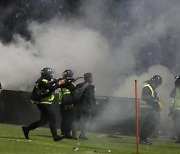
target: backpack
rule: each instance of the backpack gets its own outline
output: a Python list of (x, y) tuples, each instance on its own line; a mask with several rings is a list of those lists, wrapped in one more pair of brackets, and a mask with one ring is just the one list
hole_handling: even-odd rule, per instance
[(79, 102), (83, 94), (83, 93), (88, 85), (89, 85), (89, 83), (85, 83), (82, 87), (76, 88), (73, 94), (73, 101), (77, 103), (78, 102)]

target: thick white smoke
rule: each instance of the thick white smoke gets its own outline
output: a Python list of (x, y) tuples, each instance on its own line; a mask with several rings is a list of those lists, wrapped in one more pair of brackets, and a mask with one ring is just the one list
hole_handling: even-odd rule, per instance
[[(129, 24), (122, 20), (118, 21), (118, 17), (114, 18), (110, 13), (107, 13), (108, 7), (112, 2), (106, 0), (102, 1), (94, 1), (85, 0), (81, 5), (84, 15), (81, 19), (64, 20), (54, 19), (43, 24), (31, 22), (28, 28), (32, 31), (33, 41), (35, 43), (27, 42), (15, 35), (14, 38), (15, 42), (7, 46), (1, 45), (0, 47), (1, 55), (0, 59), (1, 63), (0, 67), (1, 75), (0, 79), (4, 87), (8, 89), (15, 89), (22, 85), (26, 84), (31, 85), (39, 75), (40, 69), (47, 66), (55, 68), (58, 77), (65, 68), (72, 68), (78, 76), (86, 72), (91, 72), (94, 74), (97, 88), (97, 95), (112, 95), (116, 90), (125, 80), (129, 75), (135, 73), (135, 67), (138, 62), (137, 56), (141, 47), (150, 40), (156, 42), (163, 35), (167, 32), (169, 28), (174, 27), (178, 28), (179, 16), (175, 16), (179, 11), (179, 2), (175, 1), (169, 4), (167, 0), (158, 2), (154, 0), (146, 2), (139, 0), (130, 3), (129, 8), (125, 10), (134, 21), (135, 26), (133, 26), (129, 33), (123, 37), (119, 35), (122, 29), (122, 25)], [(119, 7), (115, 7), (117, 13)], [(142, 59), (146, 57), (138, 57)], [(154, 14), (152, 12), (154, 8)]]
[[(52, 67), (56, 72), (56, 76), (59, 77), (64, 69), (69, 68), (73, 69), (76, 75), (81, 75), (86, 72), (93, 72), (95, 79), (95, 84), (97, 88), (97, 95), (110, 95), (126, 97), (134, 97), (134, 80), (137, 79), (139, 83), (139, 97), (141, 93), (142, 82), (150, 78), (152, 75), (157, 74), (161, 75), (163, 79), (163, 84), (158, 90), (160, 99), (164, 102), (165, 109), (168, 109), (170, 100), (169, 94), (174, 85), (173, 83), (174, 75), (170, 70), (160, 65), (156, 65), (152, 67), (146, 72), (139, 75), (135, 75), (138, 70), (134, 70), (139, 59), (146, 59), (146, 57), (140, 56), (139, 58), (139, 52), (142, 47), (150, 42), (155, 42), (168, 33), (172, 29), (180, 30), (180, 1), (176, 0), (150, 0), (146, 1), (140, 0), (135, 0), (129, 3), (124, 12), (120, 10), (122, 6), (111, 8), (111, 12), (107, 12), (108, 7), (112, 2), (105, 0), (83, 0), (81, 8), (83, 14), (81, 18), (66, 20), (55, 18), (48, 22), (41, 24), (36, 23), (32, 21), (29, 25), (30, 31), (31, 29), (33, 41), (31, 42), (27, 42), (18, 36), (14, 36), (14, 42), (6, 46), (0, 43), (0, 79), (4, 89), (18, 89), (22, 85), (29, 85), (31, 88), (27, 90), (31, 90), (33, 84), (40, 74), (40, 70), (44, 67)], [(123, 25), (129, 25), (129, 30), (127, 32), (121, 33)], [(175, 67), (180, 66), (179, 60), (180, 52), (176, 52), (177, 62)], [(123, 19), (127, 16), (128, 20), (122, 20), (122, 15), (124, 15)], [(148, 50), (149, 56), (156, 51), (149, 52)], [(112, 12), (116, 12), (116, 17), (114, 17)], [(167, 59), (167, 64), (172, 59)], [(164, 55), (157, 55), (161, 58)], [(180, 47), (176, 49), (179, 51)], [(179, 72), (176, 71), (177, 76)], [(158, 64), (159, 60), (155, 63)]]
[(87, 28), (76, 22), (67, 22), (55, 19), (48, 23), (40, 25), (36, 23), (32, 23), (30, 26), (32, 33), (34, 43), (27, 42), (22, 39), (18, 37), (14, 38), (16, 41), (8, 46), (1, 45), (0, 49), (1, 51), (1, 55), (0, 59), (1, 63), (0, 67), (1, 73), (1, 81), (3, 84), (4, 88), (13, 89), (17, 87), (22, 84), (32, 84), (34, 80), (38, 77), (42, 68), (47, 66), (52, 68), (56, 71), (56, 75), (60, 77), (64, 69), (70, 68), (74, 70), (77, 75), (82, 75), (86, 72), (91, 72), (98, 76), (98, 69), (100, 73), (101, 71), (100, 79), (103, 75), (104, 70), (105, 71), (104, 67), (109, 59), (108, 45), (105, 38), (104, 38), (97, 32)]

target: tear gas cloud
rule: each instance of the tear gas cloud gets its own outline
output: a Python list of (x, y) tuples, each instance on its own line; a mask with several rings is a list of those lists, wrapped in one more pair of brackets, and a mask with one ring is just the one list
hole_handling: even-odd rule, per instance
[[(27, 22), (27, 29), (31, 34), (31, 38), (29, 42), (18, 35), (13, 35), (13, 41), (8, 44), (0, 43), (0, 50), (1, 54), (0, 59), (1, 64), (0, 69), (1, 75), (0, 79), (5, 89), (16, 89), (21, 85), (30, 85), (28, 90), (32, 90), (32, 85), (39, 75), (40, 70), (44, 67), (48, 66), (56, 70), (56, 76), (58, 77), (64, 69), (69, 68), (73, 69), (77, 75), (81, 75), (86, 72), (92, 72), (94, 76), (97, 89), (97, 95), (117, 96), (128, 97), (134, 97), (134, 80), (137, 79), (139, 84), (139, 97), (141, 93), (142, 82), (148, 79), (155, 74), (162, 75), (163, 81), (163, 85), (157, 89), (161, 100), (163, 100), (165, 108), (163, 114), (167, 115), (167, 113), (170, 101), (169, 94), (174, 85), (174, 76), (179, 74), (180, 58), (179, 45), (180, 35), (180, 1), (176, 0), (169, 1), (167, 0), (151, 0), (147, 1), (139, 0), (116, 1), (102, 0), (84, 0), (79, 2), (77, 7), (78, 13), (78, 17), (70, 16), (59, 16), (55, 15), (46, 21), (42, 22), (31, 20)], [(46, 5), (55, 5), (50, 3)]]

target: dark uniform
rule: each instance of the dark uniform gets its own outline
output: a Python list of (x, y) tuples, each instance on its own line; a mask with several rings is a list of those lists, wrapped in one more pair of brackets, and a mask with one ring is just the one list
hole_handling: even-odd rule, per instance
[[(74, 104), (72, 98), (72, 94), (75, 88), (75, 87), (72, 83), (69, 83), (65, 84), (61, 89), (60, 87), (59, 93), (59, 97), (60, 111), (62, 120), (61, 125), (61, 132), (63, 136), (63, 137), (68, 138), (73, 138), (73, 136), (71, 134), (72, 128), (73, 130), (72, 126), (74, 119), (73, 121), (74, 117)], [(63, 99), (61, 98), (68, 99), (69, 102), (67, 103), (63, 102)]]
[[(52, 111), (51, 105), (55, 97), (55, 93), (54, 92), (59, 86), (59, 84), (57, 84), (57, 81), (54, 81), (51, 76), (52, 70), (53, 69), (48, 68), (44, 68), (42, 71), (42, 77), (38, 80), (32, 94), (32, 103), (36, 104), (40, 112), (40, 119), (26, 127), (22, 127), (22, 129), (27, 140), (28, 138), (29, 140), (29, 131), (33, 130), (39, 127), (43, 126), (49, 122), (50, 130), (52, 134), (54, 141), (58, 141), (62, 138), (61, 137), (57, 135), (56, 121), (56, 117), (53, 110)], [(35, 97), (35, 92), (36, 94), (38, 90), (41, 90), (42, 94), (42, 96), (37, 95)], [(39, 98), (37, 98), (37, 96), (41, 97)], [(49, 73), (49, 75), (46, 75), (47, 72), (47, 74)], [(43, 72), (44, 70), (45, 72), (44, 74)], [(49, 70), (50, 72), (48, 72)]]
[(92, 76), (92, 74), (91, 73), (87, 73), (84, 75), (85, 81), (86, 82), (81, 83), (77, 85), (76, 84), (76, 88), (78, 88), (83, 87), (87, 82), (88, 84), (88, 85), (85, 89), (79, 102), (77, 103), (75, 111), (76, 117), (75, 128), (76, 130), (78, 126), (77, 125), (78, 123), (81, 132), (79, 138), (82, 139), (89, 139), (86, 136), (87, 126), (92, 110), (96, 103), (95, 94), (95, 87), (92, 83), (85, 79)]
[[(142, 144), (152, 144), (151, 142), (146, 139), (152, 134), (156, 127), (158, 120), (159, 116), (159, 112), (161, 108), (161, 103), (160, 105), (159, 99), (155, 90), (158, 86), (156, 82), (155, 83), (153, 78), (156, 76), (153, 76), (147, 83), (143, 88), (142, 93), (142, 95), (140, 103), (140, 123), (141, 127), (140, 129), (140, 133), (139, 138), (140, 136), (140, 141), (138, 141)], [(162, 79), (160, 78), (161, 82), (160, 80), (159, 85), (162, 83)]]
[(175, 87), (172, 92), (171, 91), (170, 97), (174, 98), (174, 100), (171, 107), (172, 111), (171, 112), (174, 123), (175, 131), (177, 136), (177, 140), (176, 143), (180, 143), (180, 77), (177, 77), (175, 83)]
[(74, 113), (74, 109), (73, 94), (75, 87), (73, 84), (73, 74), (72, 70), (65, 70), (63, 73), (62, 77), (68, 81), (67, 83), (60, 87), (59, 92), (59, 102), (60, 108), (61, 120), (61, 132), (63, 137), (66, 138), (70, 138), (75, 139), (75, 138), (71, 133), (73, 130)]
[(0, 81), (0, 95), (2, 91), (2, 86)]

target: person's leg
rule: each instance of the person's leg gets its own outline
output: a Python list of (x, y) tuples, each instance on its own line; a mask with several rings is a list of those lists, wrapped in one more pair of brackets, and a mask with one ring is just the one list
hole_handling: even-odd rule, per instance
[(88, 138), (86, 136), (87, 127), (89, 122), (90, 115), (90, 111), (88, 110), (83, 110), (82, 113), (82, 119), (81, 123), (82, 121), (81, 133), (79, 137), (80, 139), (84, 139), (87, 140)]
[(155, 131), (151, 132), (150, 131), (150, 136), (154, 138), (160, 137), (159, 136), (161, 132), (162, 127), (161, 124), (160, 112), (158, 111), (159, 112), (154, 111), (154, 121), (153, 119), (151, 120), (155, 122), (153, 122), (153, 128), (151, 128)]
[(154, 120), (153, 122), (154, 118), (153, 120), (151, 114), (149, 111), (150, 110), (145, 110), (144, 112), (144, 116), (142, 121), (142, 125), (140, 135), (140, 143), (143, 144), (152, 144), (151, 142), (147, 140), (148, 136), (154, 131)]
[(154, 112), (149, 113), (147, 123), (147, 124), (146, 128), (147, 126), (146, 131), (146, 138), (148, 138), (151, 134), (152, 136), (152, 134), (155, 130), (157, 125), (157, 121), (156, 116), (157, 118), (156, 113), (157, 115), (156, 111)]
[(140, 141), (144, 141), (145, 140), (145, 136), (144, 133), (145, 135), (146, 126), (147, 112), (145, 109), (140, 109), (140, 131), (139, 135)]
[(68, 125), (69, 115), (67, 114), (69, 114), (67, 109), (66, 109), (64, 105), (62, 105), (60, 106), (61, 116), (61, 120), (62, 118), (61, 125), (61, 133), (63, 137), (67, 137), (67, 139), (69, 134)]
[(33, 130), (44, 125), (48, 122), (47, 111), (45, 109), (44, 105), (39, 104), (38, 106), (37, 104), (37, 106), (40, 111), (40, 119), (37, 121), (33, 123), (26, 127), (22, 127), (22, 129), (24, 133), (25, 138), (28, 139), (29, 139), (29, 131), (32, 130)]
[(64, 136), (65, 136), (65, 107), (62, 105), (60, 105), (60, 109), (61, 123), (61, 135)]
[(67, 137), (72, 139), (72, 134), (71, 134), (73, 127), (72, 128), (73, 124), (74, 113), (73, 109), (69, 109), (71, 110), (68, 110), (67, 115), (67, 128), (66, 132), (67, 130), (66, 134), (67, 132)]
[(177, 136), (177, 141), (174, 143), (180, 143), (180, 111), (178, 110), (176, 111), (175, 112), (175, 128)]
[(56, 120), (56, 117), (52, 109), (51, 110), (51, 105), (46, 105), (46, 107), (48, 118), (50, 130), (52, 134), (52, 136), (57, 136)]
[(68, 111), (65, 109), (63, 121), (63, 125), (65, 136), (65, 138), (69, 138), (69, 133), (68, 126), (68, 122), (69, 118)]
[(72, 137), (71, 134), (71, 110), (65, 108), (65, 109), (63, 113), (62, 124), (62, 128), (61, 126), (63, 133), (64, 137), (67, 138), (71, 138)]
[(72, 135), (73, 139), (77, 140), (77, 130), (79, 126), (80, 122), (81, 115), (81, 111), (79, 107), (78, 109), (77, 106), (74, 110), (74, 116), (72, 126)]
[(54, 112), (51, 107), (51, 105), (46, 105), (46, 107), (45, 105), (48, 117), (49, 125), (51, 133), (53, 137), (54, 141), (58, 141), (62, 139), (61, 137), (57, 135), (56, 119), (56, 116)]
[(173, 124), (171, 138), (172, 140), (176, 140), (177, 138), (176, 129), (175, 124), (176, 122), (174, 112), (171, 116)]

